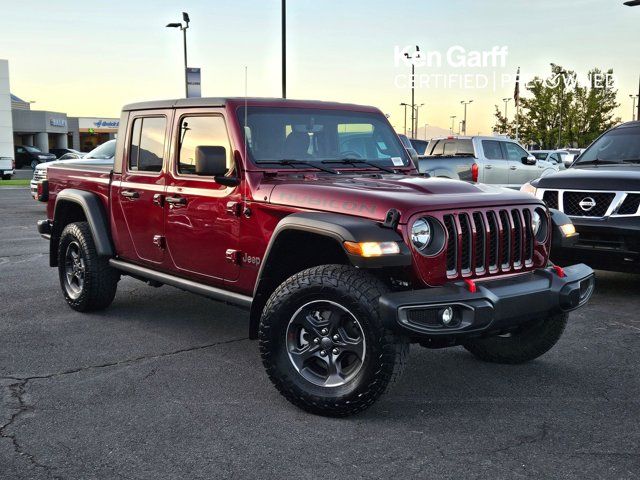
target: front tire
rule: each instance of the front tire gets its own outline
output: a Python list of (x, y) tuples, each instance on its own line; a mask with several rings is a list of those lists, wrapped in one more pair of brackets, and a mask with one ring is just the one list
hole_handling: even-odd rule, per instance
[(30, 164), (31, 169), (35, 171), (36, 168), (39, 163), (40, 162), (36, 160), (32, 160)]
[(539, 357), (548, 351), (557, 343), (565, 329), (568, 317), (567, 313), (560, 313), (529, 324), (517, 331), (504, 336), (498, 336), (471, 340), (463, 344), (464, 348), (483, 361), (506, 364), (519, 364), (527, 362)]
[(11, 180), (12, 176), (13, 175), (7, 174), (3, 174), (2, 176), (2, 180)]
[(71, 308), (77, 311), (84, 312), (101, 310), (109, 306), (114, 299), (120, 275), (117, 270), (110, 267), (107, 258), (98, 256), (96, 250), (91, 231), (87, 222), (76, 222), (66, 226), (61, 235), (58, 251), (58, 266), (60, 283), (65, 299)]
[(383, 283), (366, 272), (345, 265), (325, 265), (305, 270), (291, 277), (276, 289), (269, 299), (262, 314), (259, 331), (259, 341), (262, 360), (269, 377), (281, 394), (293, 404), (311, 413), (328, 416), (341, 417), (357, 413), (371, 406), (384, 392), (392, 381), (398, 378), (404, 366), (409, 349), (407, 341), (384, 328), (378, 312), (378, 298), (387, 290)]

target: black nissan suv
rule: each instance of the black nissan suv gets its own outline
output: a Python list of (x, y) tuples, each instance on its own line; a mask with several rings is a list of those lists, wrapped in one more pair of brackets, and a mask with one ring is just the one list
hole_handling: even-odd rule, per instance
[(604, 133), (589, 146), (569, 169), (540, 178), (521, 188), (544, 200), (548, 207), (562, 211), (571, 218), (579, 235), (578, 241), (573, 245), (555, 250), (552, 259), (561, 265), (565, 262), (580, 261), (598, 269), (636, 273), (640, 273), (640, 121), (623, 123)]

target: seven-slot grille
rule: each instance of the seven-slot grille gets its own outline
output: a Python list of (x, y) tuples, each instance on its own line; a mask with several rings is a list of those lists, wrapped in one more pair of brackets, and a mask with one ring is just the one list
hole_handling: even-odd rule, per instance
[(533, 264), (534, 238), (531, 224), (533, 211), (528, 208), (514, 208), (470, 213), (446, 214), (442, 217), (447, 232), (446, 255), (447, 276), (451, 278), (497, 273), (529, 267)]

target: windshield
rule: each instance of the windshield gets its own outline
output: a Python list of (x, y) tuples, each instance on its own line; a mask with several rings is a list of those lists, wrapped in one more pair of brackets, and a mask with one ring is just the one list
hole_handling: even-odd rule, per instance
[(608, 163), (620, 163), (632, 161), (636, 161), (640, 162), (640, 127), (629, 127), (617, 128), (606, 133), (594, 142), (580, 157), (575, 165), (578, 165), (600, 161)]
[(23, 148), (29, 152), (34, 153), (41, 153), (41, 150), (35, 147), (29, 146), (24, 146)]
[[(384, 117), (378, 114), (333, 110), (287, 108), (249, 107), (247, 114), (247, 124), (245, 131), (248, 149), (251, 156), (256, 163), (276, 163), (283, 160), (296, 160), (313, 164), (329, 160), (360, 160), (385, 166), (396, 167), (409, 166), (411, 161), (397, 136)], [(244, 108), (239, 108), (238, 113), (239, 124), (244, 125)]]
[(109, 159), (115, 157), (115, 148), (116, 144), (115, 140), (111, 140), (97, 147), (86, 155), (83, 159)]

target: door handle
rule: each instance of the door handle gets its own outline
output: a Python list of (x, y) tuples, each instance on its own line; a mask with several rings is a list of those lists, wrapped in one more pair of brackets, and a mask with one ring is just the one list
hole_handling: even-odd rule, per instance
[(489, 165), (485, 165), (485, 169), (492, 169), (492, 165), (490, 163)]
[(517, 166), (514, 165), (509, 168), (512, 170), (517, 170)]
[(126, 198), (135, 199), (139, 198), (140, 196), (139, 192), (130, 190), (123, 190), (122, 192), (121, 190), (121, 195)]
[(174, 206), (181, 205), (186, 205), (187, 203), (187, 198), (183, 197), (175, 196), (173, 197), (169, 197), (165, 198), (165, 202), (169, 203), (170, 207), (170, 208)]

